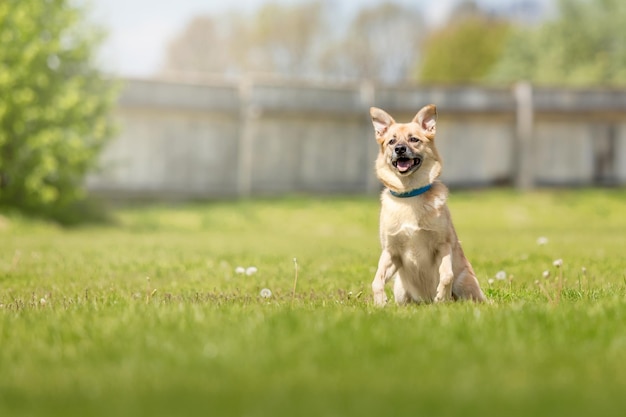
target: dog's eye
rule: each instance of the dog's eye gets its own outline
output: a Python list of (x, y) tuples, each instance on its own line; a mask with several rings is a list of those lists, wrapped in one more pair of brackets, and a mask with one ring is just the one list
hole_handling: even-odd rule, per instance
[(410, 137), (409, 140), (411, 142), (416, 143), (420, 142), (420, 139), (415, 137)]
[(393, 145), (398, 141), (394, 138), (390, 140), (388, 144), (391, 146), (392, 145)]

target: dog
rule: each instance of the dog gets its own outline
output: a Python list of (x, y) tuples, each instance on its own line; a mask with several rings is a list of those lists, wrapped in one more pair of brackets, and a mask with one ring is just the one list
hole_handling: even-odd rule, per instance
[(437, 114), (436, 105), (423, 106), (410, 123), (398, 123), (385, 111), (375, 107), (369, 109), (379, 150), (375, 165), (376, 175), (385, 188), (381, 194), (380, 235), (382, 250), (376, 274), (372, 283), (374, 303), (381, 306), (386, 304), (385, 284), (395, 276), (393, 292), (396, 303), (437, 303), (455, 300), (487, 301), (470, 263), (465, 256), (453, 225), (447, 202), (448, 188), (437, 180), (442, 170), (442, 161), (435, 145)]

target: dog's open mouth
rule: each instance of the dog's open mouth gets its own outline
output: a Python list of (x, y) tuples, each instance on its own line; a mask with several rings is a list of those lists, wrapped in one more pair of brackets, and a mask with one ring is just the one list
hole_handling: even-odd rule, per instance
[(407, 158), (401, 157), (392, 162), (393, 166), (397, 168), (399, 172), (404, 174), (416, 169), (421, 165), (422, 161), (421, 157), (411, 158)]

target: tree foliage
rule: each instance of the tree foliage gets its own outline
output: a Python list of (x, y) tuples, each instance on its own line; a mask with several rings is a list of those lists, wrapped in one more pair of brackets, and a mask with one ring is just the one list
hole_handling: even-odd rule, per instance
[(626, 2), (619, 0), (559, 0), (557, 18), (544, 24), (538, 28), (520, 29), (512, 36), (505, 49), (502, 59), (491, 75), (493, 81), (507, 82), (523, 79), (540, 84), (571, 85), (626, 85)]
[(220, 17), (206, 16), (198, 16), (191, 20), (182, 33), (171, 42), (167, 50), (167, 56), (164, 71), (169, 72), (202, 72), (239, 75), (250, 72), (263, 73), (276, 73), (288, 76), (308, 75), (315, 67), (315, 56), (323, 40), (324, 12), (321, 0), (289, 5), (270, 2), (265, 4), (251, 18), (234, 12)]
[(510, 24), (506, 21), (494, 18), (481, 9), (474, 0), (466, 0), (459, 3), (452, 11), (445, 26), (430, 33), (423, 43), (423, 58), (422, 65), (416, 70), (416, 78), (422, 82), (449, 83), (471, 83), (482, 82), (496, 64), (500, 58), (510, 31)]
[(484, 17), (475, 16), (453, 22), (439, 30), (435, 31), (429, 35), (424, 44), (423, 60), (417, 77), (421, 82), (452, 83), (482, 82), (496, 64), (500, 58), (509, 32), (509, 24)]
[[(585, 85), (590, 84), (626, 85), (626, 2), (619, 0), (558, 0), (556, 17), (550, 21), (515, 27), (506, 17), (496, 18), (497, 11), (487, 12), (474, 0), (460, 1), (450, 15), (448, 23), (442, 28), (430, 28), (418, 9), (392, 2), (383, 2), (359, 8), (350, 18), (330, 9), (328, 0), (310, 0), (287, 5), (276, 1), (267, 3), (251, 15), (232, 13), (225, 15), (199, 17), (192, 21), (181, 35), (173, 41), (168, 51), (165, 70), (180, 72), (209, 72), (223, 74), (267, 73), (300, 78), (358, 79), (367, 78), (375, 81), (396, 82), (412, 79), (422, 82), (451, 83), (507, 83), (524, 79), (541, 84)], [(500, 16), (514, 16), (509, 10)]]
[(84, 176), (94, 165), (99, 150), (112, 133), (112, 125), (109, 114), (114, 98), (114, 90), (109, 82), (104, 79), (95, 66), (92, 59), (95, 47), (101, 38), (101, 34), (84, 25), (85, 12), (68, 0), (3, 0), (0, 4), (0, 120), (0, 204), (60, 217), (70, 205), (82, 198)]
[(204, 72), (237, 75), (248, 73), (269, 73), (292, 77), (303, 77), (343, 79), (367, 78), (375, 80), (398, 81), (407, 78), (419, 56), (419, 42), (425, 30), (423, 19), (415, 10), (392, 3), (384, 3), (361, 9), (346, 27), (331, 11), (324, 0), (313, 0), (289, 5), (276, 2), (268, 2), (250, 16), (234, 13), (218, 16), (203, 16), (193, 19), (184, 30), (169, 46), (164, 70), (171, 73)]
[(392, 82), (406, 79), (420, 58), (420, 43), (424, 35), (426, 28), (423, 17), (415, 10), (393, 3), (382, 3), (376, 6), (362, 9), (356, 16), (349, 26), (345, 36), (327, 49), (321, 60), (324, 71), (337, 77), (344, 78), (362, 78)]
[(249, 68), (257, 68), (263, 71), (273, 71), (291, 76), (294, 75), (307, 74), (315, 63), (315, 56), (320, 46), (320, 42), (324, 37), (319, 35), (324, 34), (324, 21), (323, 6), (319, 0), (289, 7), (282, 6), (277, 3), (268, 3), (261, 8), (256, 15), (255, 23), (248, 33), (249, 52), (247, 62)]

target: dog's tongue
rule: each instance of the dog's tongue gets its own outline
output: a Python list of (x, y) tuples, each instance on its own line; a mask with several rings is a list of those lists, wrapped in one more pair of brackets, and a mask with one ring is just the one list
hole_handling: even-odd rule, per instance
[(414, 160), (412, 159), (405, 158), (401, 158), (397, 160), (397, 167), (399, 171), (403, 172), (409, 170), (414, 164)]

